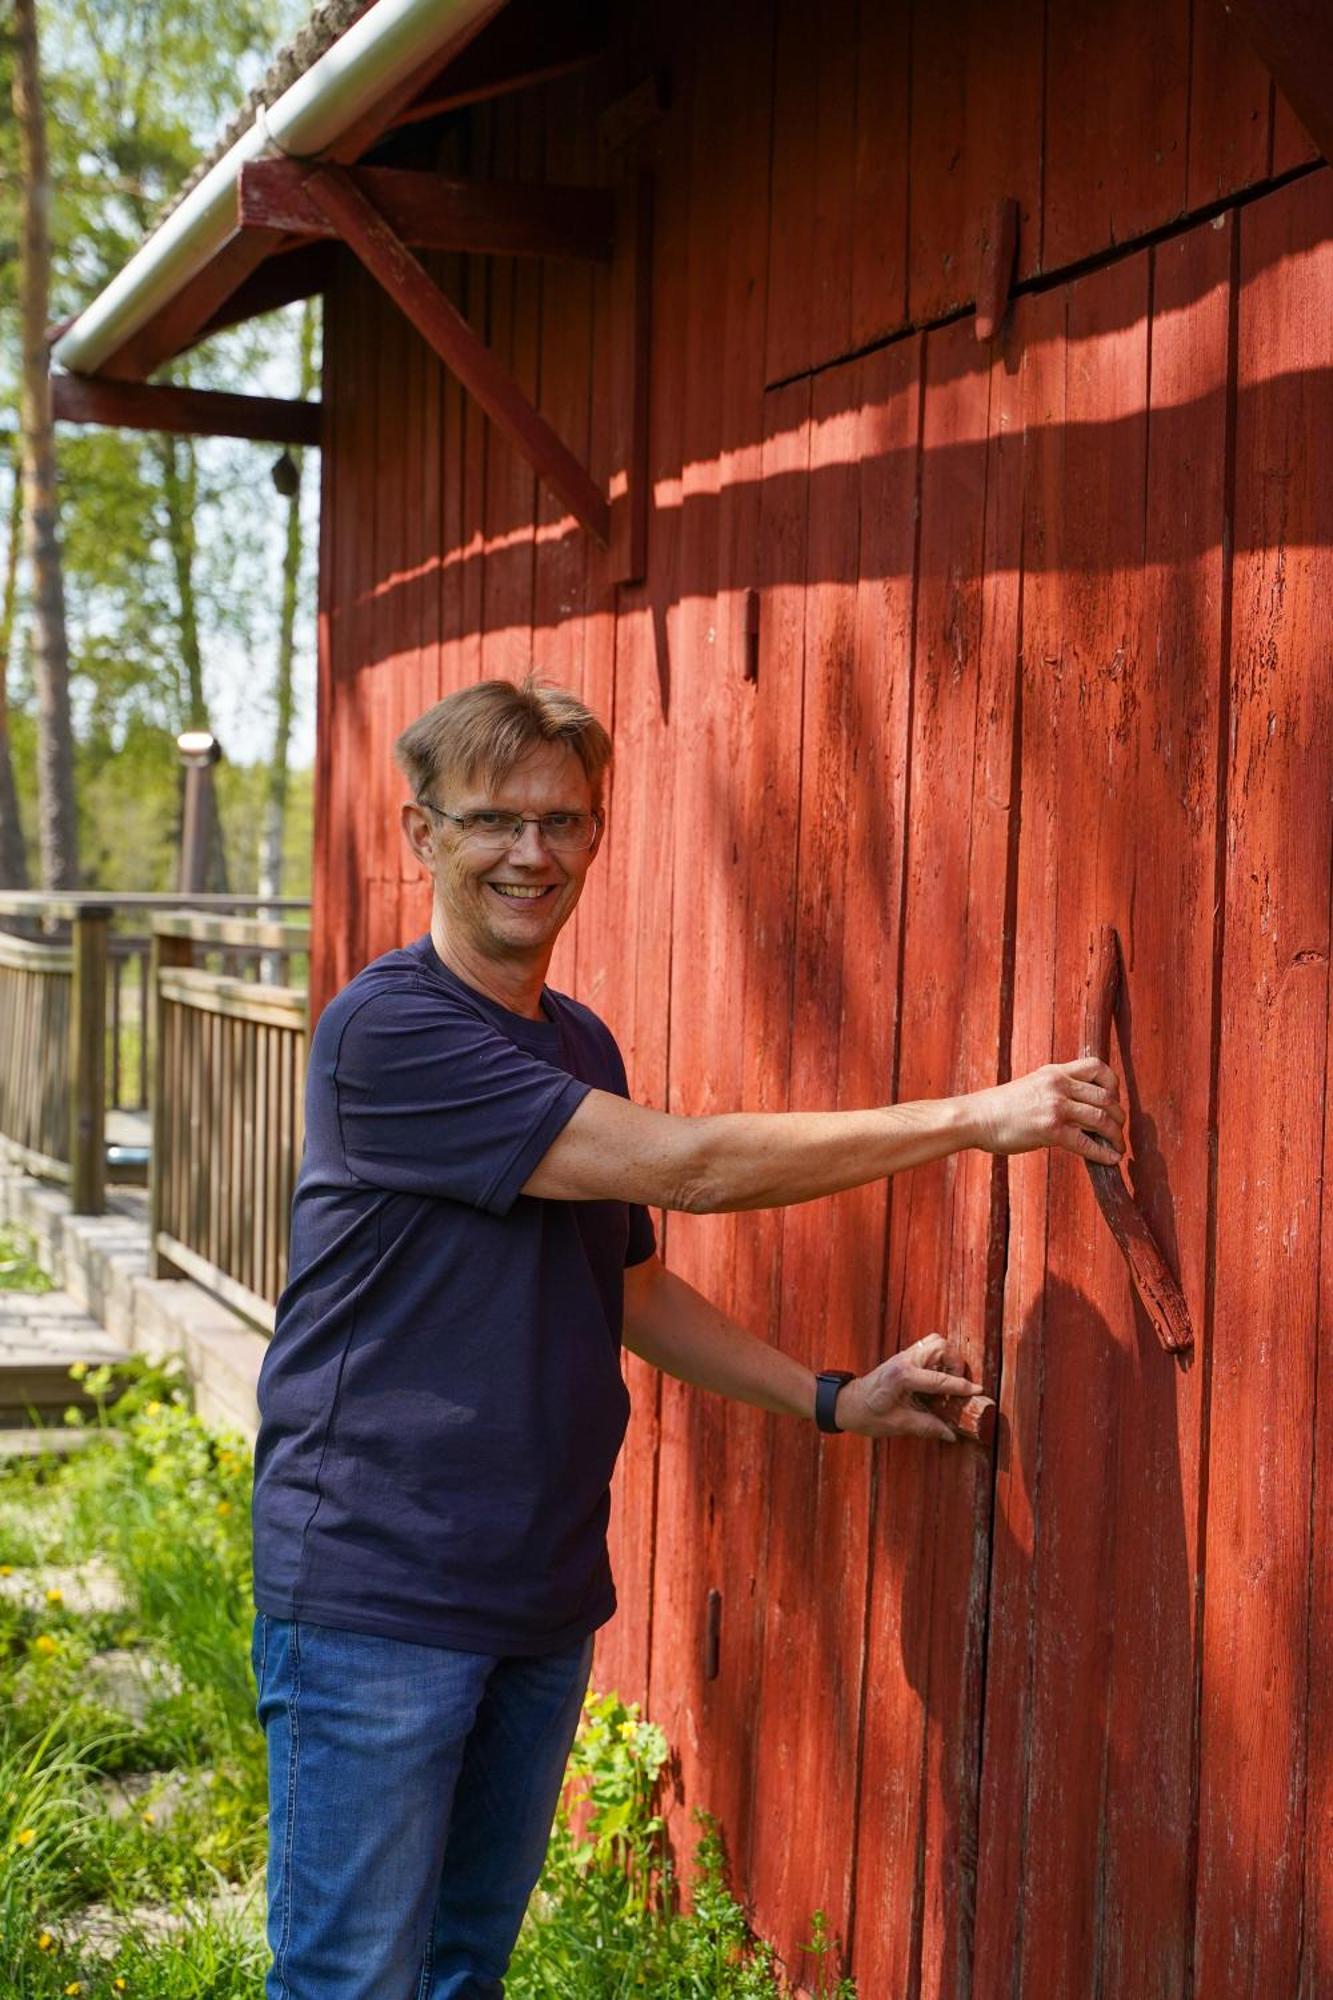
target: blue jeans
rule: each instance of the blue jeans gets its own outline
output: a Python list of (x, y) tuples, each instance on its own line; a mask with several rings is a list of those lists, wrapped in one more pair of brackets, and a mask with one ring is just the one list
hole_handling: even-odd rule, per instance
[(269, 2000), (502, 2000), (503, 1976), (542, 1862), (590, 1669), (592, 1638), (567, 1652), (534, 1658), (498, 1658), (259, 1615), (255, 1619), (252, 1655), (269, 1770), (268, 1940), (273, 1957), (265, 1988)]

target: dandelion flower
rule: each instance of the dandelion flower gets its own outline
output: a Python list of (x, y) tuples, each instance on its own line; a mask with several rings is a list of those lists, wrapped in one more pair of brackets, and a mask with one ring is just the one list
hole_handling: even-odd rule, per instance
[(28, 1827), (20, 1830), (14, 1837), (14, 1845), (22, 1847), (30, 1847), (36, 1839), (36, 1829)]
[(42, 1655), (49, 1657), (58, 1651), (58, 1641), (50, 1634), (39, 1634), (33, 1642), (35, 1650)]
[(12, 1564), (0, 1564), (0, 1576), (11, 1576), (14, 1572)]
[(58, 1587), (50, 1587), (46, 1592), (46, 1601), (53, 1606), (63, 1605), (63, 1593)]
[(217, 1503), (216, 1512), (221, 1516), (225, 1516), (230, 1514), (232, 1510), (232, 1503), (225, 1498)]
[(43, 1930), (37, 1940), (38, 1949), (44, 1952), (50, 1950), (54, 1943), (53, 1934), (47, 1930)]
[(65, 1996), (77, 1996), (82, 1994), (84, 1990), (83, 1982), (76, 1980), (68, 1983), (63, 1990)]
[(152, 1809), (145, 1809), (141, 1816), (143, 1823), (148, 1826), (152, 1826), (155, 1822), (155, 1815)]
[(153, 1417), (161, 1413), (162, 1405), (160, 1401), (155, 1399), (149, 1401), (145, 1407), (145, 1414), (151, 1417)]

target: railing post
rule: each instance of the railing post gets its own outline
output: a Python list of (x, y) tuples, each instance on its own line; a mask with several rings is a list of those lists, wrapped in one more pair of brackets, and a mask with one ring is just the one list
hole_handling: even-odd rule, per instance
[(69, 1125), (71, 1156), (71, 1206), (74, 1214), (101, 1215), (105, 1206), (105, 1053), (107, 964), (110, 911), (105, 907), (78, 905), (72, 922), (72, 986), (70, 1012)]
[(159, 974), (164, 967), (190, 966), (193, 962), (193, 943), (188, 936), (163, 935), (154, 924), (150, 953), (148, 1025), (150, 1041), (151, 1081), (150, 1109), (151, 1133), (149, 1173), (149, 1274), (155, 1278), (177, 1278), (183, 1275), (177, 1266), (159, 1252), (157, 1245), (162, 1225), (163, 1193), (170, 1164), (167, 1159), (168, 1110), (164, 1013)]

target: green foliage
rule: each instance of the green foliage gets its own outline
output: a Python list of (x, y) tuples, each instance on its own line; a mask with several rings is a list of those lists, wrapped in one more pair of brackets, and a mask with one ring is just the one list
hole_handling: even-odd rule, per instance
[[(124, 1365), (74, 1368), (93, 1408), (65, 1413), (89, 1438), (69, 1459), (49, 1454), (0, 1465), (0, 1577), (28, 1576), (27, 1591), (0, 1595), (0, 1991), (38, 2000), (77, 1991), (88, 2000), (259, 2000), (264, 1970), (265, 1761), (248, 1664), (250, 1615), (249, 1450), (239, 1438), (215, 1433), (196, 1416), (181, 1369), (135, 1358)], [(771, 1948), (753, 1938), (729, 1886), (720, 1830), (701, 1812), (688, 1911), (682, 1907), (656, 1796), (669, 1751), (661, 1730), (614, 1694), (589, 1695), (542, 1877), (506, 1983), (513, 2000), (776, 2000), (784, 1991)], [(102, 1610), (76, 1609), (44, 1584), (56, 1565), (79, 1565), (95, 1554), (119, 1578), (125, 1601)], [(109, 1704), (94, 1671), (111, 1648), (157, 1664), (156, 1691), (138, 1715)], [(820, 2000), (855, 2000), (821, 1915), (815, 1914), (809, 1948)], [(112, 1942), (99, 1954), (81, 1938), (89, 1904), (116, 1913)], [(149, 1919), (149, 1909), (181, 1913), (174, 1929)], [(112, 1796), (133, 1793), (133, 1810), (113, 1810)]]
[(32, 1240), (26, 1233), (13, 1229), (2, 1229), (0, 1233), (0, 1289), (33, 1293), (44, 1293), (54, 1288), (52, 1282), (36, 1261)]
[[(31, 1995), (132, 1993), (153, 2000), (258, 1995), (264, 1963), (261, 1877), (265, 1850), (265, 1770), (248, 1669), (250, 1578), (248, 1449), (240, 1439), (212, 1432), (195, 1416), (179, 1367), (134, 1360), (117, 1366), (73, 1369), (92, 1401), (92, 1414), (71, 1407), (65, 1420), (90, 1431), (88, 1442), (70, 1458), (45, 1455), (0, 1466), (0, 1574), (28, 1577), (28, 1588), (0, 1599), (0, 1991)], [(106, 1609), (72, 1609), (60, 1588), (42, 1589), (54, 1565), (79, 1565), (95, 1555), (120, 1581), (124, 1600)], [(102, 1660), (128, 1657), (152, 1670), (141, 1709), (126, 1712), (94, 1671)], [(90, 1904), (121, 1913), (105, 1956), (80, 1943), (83, 1912)], [(130, 1915), (140, 1907), (189, 1912), (171, 1935)], [(239, 1902), (212, 1905), (232, 1884)]]
[[(613, 1693), (588, 1696), (544, 1869), (505, 1984), (513, 2000), (626, 2000), (633, 1994), (658, 2000), (775, 2000), (784, 1991), (771, 1947), (751, 1935), (743, 1911), (729, 1890), (723, 1841), (717, 1823), (702, 1810), (693, 1815), (701, 1830), (695, 1851), (689, 1910), (683, 1909), (655, 1795), (670, 1752), (662, 1731)], [(855, 1987), (836, 1977), (836, 1947), (821, 1913), (815, 1913), (809, 1949), (815, 1960), (819, 2000), (855, 2000)]]
[[(267, 756), (273, 732), (270, 690), (277, 663), (285, 508), (267, 477), (276, 449), (219, 439), (167, 446), (155, 436), (62, 425), (57, 439), (83, 876), (90, 887), (147, 889), (174, 888), (169, 841), (175, 828), (178, 775), (170, 739), (190, 718), (187, 662), (195, 625), (211, 724), (228, 752), (251, 764)], [(59, 7), (43, 0), (39, 15), (52, 177), (53, 320), (83, 307), (127, 260), (280, 47), (306, 21), (308, 0), (134, 0), (71, 0)], [(297, 392), (299, 308), (223, 333), (175, 365), (173, 375), (209, 386), (285, 396)], [(0, 32), (0, 434), (17, 430), (17, 253), (20, 188), (14, 120), (8, 116), (12, 54)], [(30, 867), (36, 880), (34, 706), (22, 591), (9, 675), (13, 752)], [(168, 499), (172, 464), (179, 470), (192, 555), (190, 609), (183, 606)], [(235, 890), (254, 889), (256, 819), (228, 818), (222, 787)], [(308, 660), (312, 643), (314, 454), (309, 454), (300, 652)], [(298, 847), (292, 885), (309, 876), (309, 851)], [(11, 476), (0, 464), (0, 508)]]

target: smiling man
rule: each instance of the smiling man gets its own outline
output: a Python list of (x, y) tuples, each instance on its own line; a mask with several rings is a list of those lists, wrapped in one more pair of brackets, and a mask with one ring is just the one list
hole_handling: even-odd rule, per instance
[(859, 1377), (813, 1371), (731, 1321), (658, 1259), (649, 1209), (744, 1210), (810, 1200), (973, 1146), (1006, 1154), (1049, 1144), (1114, 1161), (1123, 1120), (1114, 1073), (1093, 1059), (1061, 1064), (962, 1098), (852, 1111), (678, 1118), (632, 1104), (613, 1035), (587, 1007), (545, 986), (551, 953), (601, 846), (611, 744), (600, 722), (573, 695), (529, 682), (486, 681), (439, 702), (400, 737), (396, 753), (412, 790), (402, 830), (434, 883), (430, 932), (369, 965), (323, 1010), (310, 1047), (306, 1148), (294, 1202), (289, 1279), (260, 1380), (255, 1492), (255, 1669), (270, 1761), (270, 2000), (495, 2000), (542, 1857), (590, 1666), (593, 1635), (616, 1605), (606, 1549), (608, 1487), (628, 1416), (620, 1342), (684, 1381), (832, 1430), (953, 1441), (953, 1431), (918, 1398), (972, 1392), (933, 1333)]

